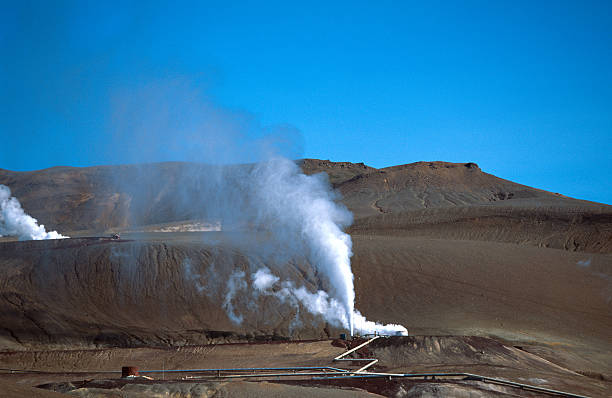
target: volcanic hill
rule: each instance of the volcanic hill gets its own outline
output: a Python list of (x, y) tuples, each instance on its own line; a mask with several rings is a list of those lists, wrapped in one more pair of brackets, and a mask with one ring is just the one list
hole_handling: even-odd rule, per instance
[[(342, 201), (354, 215), (355, 221), (350, 233), (374, 232), (385, 235), (424, 236), (436, 238), (520, 243), (576, 251), (612, 253), (612, 206), (575, 199), (504, 180), (484, 172), (474, 163), (421, 162), (379, 169), (362, 164), (311, 159), (301, 160), (301, 167), (306, 174), (326, 173), (331, 183), (342, 195)], [(205, 184), (208, 175), (214, 172), (214, 166), (187, 163), (172, 162), (156, 164), (88, 167), (84, 168), (61, 167), (29, 172), (14, 172), (0, 169), (0, 184), (8, 185), (27, 211), (49, 229), (70, 232), (87, 230), (98, 232), (113, 229), (178, 222), (201, 218), (197, 205), (184, 203), (198, 194), (191, 187)]]
[[(348, 230), (353, 240), (352, 268), (355, 275), (356, 306), (369, 320), (405, 324), (411, 335), (470, 336), (495, 339), (541, 359), (572, 371), (574, 376), (589, 379), (594, 392), (606, 390), (612, 369), (612, 206), (575, 199), (514, 183), (486, 173), (473, 163), (421, 162), (379, 169), (362, 164), (306, 159), (299, 162), (305, 174), (325, 173), (355, 220)], [(259, 257), (246, 255), (239, 239), (232, 239), (230, 230), (190, 232), (197, 223), (210, 223), (190, 201), (215, 171), (213, 166), (184, 163), (162, 163), (145, 165), (55, 168), (28, 172), (0, 171), (0, 184), (8, 185), (27, 212), (46, 226), (75, 239), (38, 242), (17, 242), (0, 237), (0, 348), (13, 351), (113, 347), (173, 347), (194, 344), (335, 337), (340, 332), (316, 317), (305, 315), (300, 325), (294, 322), (296, 314), (261, 296), (257, 311), (250, 311), (249, 302), (237, 300), (234, 310), (243, 315), (242, 325), (231, 323), (220, 291), (203, 290), (199, 282), (210, 281), (215, 269), (221, 286), (233, 270), (246, 270), (249, 264), (263, 264), (298, 283), (314, 288), (323, 288), (307, 264), (265, 264)], [(2, 361), (23, 366), (35, 364), (12, 353)], [(391, 351), (377, 348), (389, 363), (402, 363)], [(415, 356), (415, 368), (424, 369), (431, 365)], [(461, 366), (486, 366), (481, 356), (475, 365), (461, 360)], [(122, 232), (121, 240), (107, 239), (109, 232)], [(502, 366), (519, 370), (522, 362), (511, 365), (505, 358)], [(514, 359), (524, 355), (510, 349)]]

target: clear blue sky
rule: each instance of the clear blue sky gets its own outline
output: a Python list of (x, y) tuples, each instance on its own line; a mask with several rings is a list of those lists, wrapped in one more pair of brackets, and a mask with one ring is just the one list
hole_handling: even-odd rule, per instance
[(311, 2), (188, 2), (20, 1), (0, 1), (0, 169), (29, 170), (59, 165), (80, 166), (150, 160), (209, 160), (237, 141), (248, 141), (239, 152), (247, 158), (258, 137), (269, 134), (287, 140), (288, 153), (298, 156), (358, 162), (380, 167), (426, 160), (479, 163), (482, 170), (514, 181), (571, 196), (612, 204), (612, 2), (577, 1)]

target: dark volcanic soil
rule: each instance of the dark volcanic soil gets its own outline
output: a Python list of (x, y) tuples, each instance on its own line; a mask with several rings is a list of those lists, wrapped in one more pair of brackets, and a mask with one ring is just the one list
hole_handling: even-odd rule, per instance
[[(296, 310), (269, 297), (237, 296), (231, 300), (236, 314), (244, 317), (242, 324), (236, 325), (228, 318), (226, 282), (237, 269), (247, 273), (263, 264), (260, 259), (243, 255), (232, 240), (212, 246), (202, 242), (202, 233), (150, 234), (139, 240), (78, 239), (0, 243), (2, 345), (6, 348), (42, 344), (127, 345), (194, 344), (269, 336), (301, 338), (320, 338), (336, 333), (324, 322), (300, 312), (305, 322), (294, 324)], [(413, 331), (438, 333), (445, 330), (451, 333), (490, 334), (517, 340), (577, 341), (594, 343), (607, 341), (612, 320), (612, 256), (608, 254), (588, 254), (492, 242), (441, 240), (355, 234), (353, 266), (357, 296), (356, 305), (366, 316), (376, 321), (401, 323)], [(285, 264), (279, 272), (284, 278), (318, 289), (317, 278), (309, 274), (307, 265)], [(219, 232), (209, 233), (221, 238), (225, 233)]]
[[(439, 378), (435, 380), (419, 378), (407, 378), (315, 381), (306, 376), (280, 380), (268, 379), (277, 383), (249, 383), (215, 378), (216, 373), (199, 372), (191, 375), (209, 375), (203, 379), (185, 379), (183, 374), (161, 373), (145, 373), (154, 380), (120, 380), (118, 371), (122, 365), (129, 364), (142, 370), (196, 369), (279, 366), (339, 366), (330, 360), (344, 350), (331, 341), (283, 342), (275, 344), (234, 344), (167, 348), (109, 349), (0, 353), (0, 364), (2, 368), (35, 370), (39, 373), (28, 372), (0, 375), (0, 385), (8, 381), (22, 385), (36, 385), (52, 390), (83, 395), (96, 393), (128, 398), (170, 393), (183, 397), (204, 397), (220, 391), (224, 394), (253, 394), (247, 396), (293, 396), (368, 396), (366, 392), (394, 397), (434, 397), (457, 396), (483, 397), (494, 396), (542, 396), (514, 388), (459, 378)], [(451, 372), (471, 372), (546, 388), (562, 388), (567, 391), (595, 396), (605, 396), (611, 381), (588, 377), (529, 352), (523, 347), (514, 347), (493, 339), (473, 336), (412, 336), (380, 339), (356, 353), (356, 357), (373, 356), (381, 360), (375, 367), (375, 371), (410, 373)]]
[[(278, 300), (246, 293), (254, 289), (245, 289), (230, 298), (237, 315), (244, 318), (239, 326), (228, 319), (227, 282), (233, 272), (257, 269), (262, 264), (259, 258), (242, 255), (229, 239), (225, 246), (203, 244), (200, 233), (178, 234), (177, 240), (169, 240), (167, 234), (161, 234), (163, 240), (148, 239), (144, 240), (76, 239), (0, 243), (0, 279), (2, 307), (0, 314), (0, 345), (4, 347), (35, 346), (71, 347), (76, 345), (95, 346), (129, 346), (201, 344), (263, 338), (281, 339), (294, 338), (320, 338), (339, 332), (303, 311), (300, 327), (293, 326), (297, 311), (289, 306), (279, 306)], [(302, 284), (313, 287), (317, 280), (305, 280), (306, 268), (287, 263), (279, 273), (286, 279), (300, 279)]]
[[(301, 163), (305, 173), (327, 172), (334, 187), (342, 193), (343, 201), (356, 217), (351, 229), (357, 308), (371, 320), (404, 324), (410, 333), (429, 336), (371, 349), (385, 368), (401, 371), (449, 369), (494, 375), (569, 390), (585, 383), (585, 393), (604, 397), (612, 369), (612, 206), (573, 199), (506, 181), (485, 173), (472, 163), (422, 162), (378, 170), (365, 165), (306, 159)], [(25, 209), (49, 228), (74, 236), (105, 235), (108, 230), (143, 230), (147, 233), (124, 233), (121, 240), (86, 238), (39, 242), (0, 241), (0, 349), (21, 356), (36, 348), (35, 360), (0, 358), (7, 365), (68, 369), (76, 359), (89, 363), (92, 357), (115, 367), (108, 347), (176, 347), (214, 343), (337, 337), (340, 332), (302, 310), (297, 323), (295, 310), (269, 298), (238, 295), (230, 300), (234, 312), (244, 318), (239, 326), (228, 318), (227, 280), (234, 271), (248, 271), (263, 265), (311, 290), (325, 287), (308, 264), (269, 264), (244, 249), (245, 240), (231, 232), (156, 233), (151, 224), (162, 224), (180, 230), (183, 221), (198, 219), (198, 214), (177, 202), (176, 192), (196, 170), (205, 183), (207, 166), (179, 163), (153, 165), (76, 168), (63, 167), (22, 173), (0, 170), (0, 184), (8, 185)], [(213, 362), (198, 362), (201, 353), (175, 361), (175, 366), (220, 365), (238, 362), (247, 351), (225, 352)], [(435, 390), (443, 396), (446, 386), (429, 384), (419, 387), (398, 384), (388, 391), (413, 391), (415, 397)], [(486, 354), (479, 353), (478, 340), (434, 336), (477, 336), (469, 339), (496, 337)], [(43, 381), (39, 378), (21, 378), (24, 390), (11, 396), (27, 396), (27, 387)], [(270, 350), (270, 362), (284, 363), (283, 350)], [(48, 349), (93, 348), (97, 350), (63, 354)], [(252, 235), (248, 244), (257, 244), (257, 235)]]
[[(327, 173), (333, 186), (342, 193), (342, 201), (354, 215), (356, 221), (353, 231), (373, 230), (386, 234), (390, 232), (419, 236), (500, 241), (592, 252), (612, 252), (612, 206), (574, 199), (507, 181), (486, 173), (473, 163), (422, 162), (379, 169), (360, 164), (310, 159), (304, 159), (300, 164), (306, 174)], [(0, 184), (8, 185), (27, 211), (50, 229), (68, 232), (83, 230), (97, 231), (201, 218), (200, 206), (193, 206), (200, 192), (195, 187), (206, 186), (208, 180), (219, 174), (217, 168), (200, 164), (170, 162), (144, 165), (90, 167), (86, 168), (57, 167), (40, 171), (16, 172), (0, 169)]]

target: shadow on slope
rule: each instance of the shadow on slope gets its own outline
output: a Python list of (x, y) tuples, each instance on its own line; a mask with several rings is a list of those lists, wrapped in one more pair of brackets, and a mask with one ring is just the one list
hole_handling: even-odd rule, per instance
[[(275, 296), (258, 296), (250, 285), (249, 271), (262, 265), (260, 259), (243, 255), (230, 245), (210, 246), (200, 242), (120, 241), (94, 238), (0, 243), (0, 334), (3, 348), (18, 348), (22, 346), (141, 346), (199, 344), (214, 342), (243, 341), (265, 336), (269, 338), (326, 338), (332, 329), (322, 320), (297, 307), (282, 304)], [(316, 289), (317, 279), (309, 275), (309, 266), (297, 264), (283, 264), (276, 274), (312, 289)], [(233, 290), (228, 282), (232, 273), (245, 272), (244, 290)], [(241, 323), (232, 322), (232, 317), (242, 319)]]

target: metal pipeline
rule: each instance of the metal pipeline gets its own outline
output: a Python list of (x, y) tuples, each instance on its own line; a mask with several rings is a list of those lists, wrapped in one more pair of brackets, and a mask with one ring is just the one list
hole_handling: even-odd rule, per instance
[(381, 337), (380, 335), (374, 335), (374, 337), (359, 345), (358, 346), (343, 353), (334, 358), (333, 361), (351, 361), (349, 362), (358, 361), (365, 361), (369, 362), (364, 366), (352, 372), (352, 374), (361, 373), (370, 367), (378, 362), (378, 359), (374, 358), (350, 358), (346, 359), (345, 356), (354, 352), (362, 348), (370, 343), (375, 340)]
[[(534, 386), (491, 377), (468, 373), (459, 372), (441, 373), (396, 373), (370, 372), (364, 371), (379, 361), (374, 358), (344, 358), (348, 355), (362, 348), (382, 336), (376, 334), (373, 338), (335, 357), (332, 361), (370, 361), (366, 365), (356, 370), (350, 370), (327, 366), (277, 367), (249, 368), (214, 368), (196, 369), (142, 370), (138, 373), (190, 373), (213, 372), (217, 373), (212, 377), (230, 379), (272, 377), (294, 377), (307, 376), (312, 380), (325, 380), (371, 378), (428, 378), (443, 377), (447, 378), (456, 377), (461, 377), (465, 380), (473, 380), (497, 384), (554, 395), (576, 398), (589, 398), (588, 396), (580, 395), (557, 390)], [(58, 372), (52, 372), (18, 369), (5, 369), (0, 370), (13, 373), (35, 373), (54, 374)], [(121, 373), (121, 369), (117, 371), (100, 370), (92, 371), (67, 372), (73, 374)], [(221, 372), (250, 372), (245, 374), (238, 374), (222, 375)], [(281, 373), (255, 373), (264, 371), (285, 371)], [(190, 379), (204, 378), (209, 376), (186, 376)], [(294, 371), (291, 374), (286, 371)]]
[(232, 372), (247, 371), (251, 372), (258, 371), (291, 370), (320, 370), (324, 369), (339, 372), (350, 372), (347, 370), (333, 367), (325, 366), (315, 366), (313, 367), (281, 367), (267, 368), (269, 367), (261, 368), (219, 368), (197, 369), (184, 369), (162, 370), (141, 370), (140, 373), (165, 373), (194, 372)]
[(397, 377), (408, 378), (421, 377), (425, 378), (429, 377), (433, 378), (438, 377), (463, 377), (463, 378), (504, 385), (538, 392), (575, 398), (589, 398), (589, 397), (546, 388), (523, 384), (500, 379), (467, 373), (430, 373), (408, 374), (365, 372), (365, 370), (378, 362), (378, 359), (372, 358), (365, 358), (353, 359), (344, 357), (364, 347), (381, 336), (375, 334), (374, 337), (358, 346), (339, 355), (332, 360), (337, 361), (370, 361), (369, 363), (355, 371), (346, 372), (350, 374), (325, 375), (325, 377), (313, 377), (314, 380), (350, 379), (359, 378), (378, 378), (383, 377), (388, 378)]
[[(330, 375), (330, 372), (306, 372), (304, 373), (272, 373), (252, 374), (248, 374), (226, 375), (216, 376), (216, 378), (225, 378), (229, 379), (242, 378), (247, 378), (270, 377), (288, 377), (309, 376), (313, 376)], [(188, 376), (185, 378), (192, 379), (203, 378), (208, 376)], [(334, 374), (343, 375), (341, 374), (348, 375), (353, 372), (348, 371), (344, 372), (338, 372)], [(325, 379), (324, 377), (320, 379)]]
[[(139, 373), (186, 373), (209, 372), (238, 372), (243, 371), (247, 372), (266, 371), (289, 371), (293, 370), (297, 371), (312, 370), (327, 370), (340, 373), (346, 373), (350, 372), (349, 370), (326, 366), (308, 366), (306, 367), (298, 367), (246, 368), (216, 368), (194, 369), (171, 369), (149, 370), (139, 370)], [(65, 374), (109, 374), (122, 373), (122, 370), (84, 370), (76, 372), (28, 370), (29, 369), (20, 369), (0, 368), (0, 372), (15, 373), (51, 374), (56, 374), (60, 373)]]
[[(457, 372), (443, 373), (400, 373), (366, 372), (365, 370), (378, 362), (377, 358), (344, 358), (348, 355), (359, 350), (382, 336), (378, 335), (374, 335), (371, 339), (335, 357), (332, 361), (368, 361), (369, 363), (362, 367), (356, 370), (349, 370), (330, 367), (301, 367), (279, 368), (251, 368), (187, 370), (192, 372), (199, 371), (217, 371), (220, 378), (232, 379), (245, 378), (272, 377), (286, 377), (309, 376), (313, 380), (355, 379), (356, 378), (416, 378), (455, 377), (461, 377), (465, 380), (475, 380), (483, 382), (494, 383), (527, 390), (549, 394), (575, 398), (590, 398), (586, 396), (540, 387), (484, 376), (468, 373)], [(225, 375), (221, 375), (220, 371), (262, 371), (264, 370), (332, 370), (336, 373), (318, 372), (284, 373), (243, 374)], [(153, 371), (143, 371), (146, 372), (155, 372)]]
[[(353, 352), (358, 350), (373, 341), (381, 337), (377, 335), (365, 342), (352, 349), (349, 350), (339, 355), (333, 359), (333, 361), (348, 360), (346, 359), (341, 359), (345, 356)], [(352, 360), (354, 359), (349, 359)]]
[(576, 398), (590, 398), (590, 397), (547, 388), (518, 383), (506, 380), (468, 373), (429, 373), (407, 374), (375, 373), (365, 372), (361, 374), (342, 375), (323, 377), (313, 377), (313, 380), (327, 380), (346, 379), (369, 378), (379, 378), (383, 377), (388, 378), (396, 377), (407, 378), (418, 378), (422, 377), (426, 379), (428, 377), (463, 377), (463, 380), (473, 380), (497, 384), (505, 385), (518, 388), (555, 395)]

